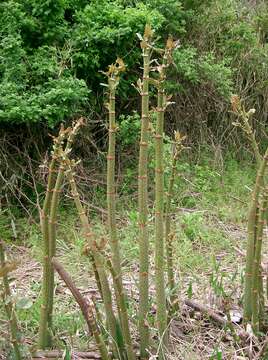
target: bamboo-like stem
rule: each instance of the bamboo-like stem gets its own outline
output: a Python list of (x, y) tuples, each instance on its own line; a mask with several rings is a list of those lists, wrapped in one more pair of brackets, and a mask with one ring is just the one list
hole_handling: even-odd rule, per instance
[(168, 285), (171, 294), (170, 298), (173, 305), (174, 296), (175, 282), (174, 276), (173, 261), (173, 237), (171, 233), (171, 216), (170, 212), (171, 208), (171, 200), (173, 196), (173, 190), (175, 178), (177, 161), (176, 150), (174, 152), (171, 169), (171, 173), (169, 181), (168, 190), (166, 197), (165, 220), (165, 231), (166, 251), (167, 263)]
[(79, 291), (76, 287), (73, 281), (69, 275), (60, 263), (53, 257), (52, 263), (57, 272), (71, 292), (78, 304), (88, 325), (89, 333), (93, 333), (97, 346), (100, 352), (101, 356), (103, 360), (109, 360), (110, 358), (109, 354), (104, 341), (100, 332), (95, 318), (92, 304), (84, 299)]
[(103, 301), (103, 297), (102, 290), (100, 280), (99, 274), (97, 270), (96, 264), (93, 256), (89, 251), (88, 256), (91, 262), (94, 274), (95, 279), (96, 281), (97, 287)]
[[(11, 342), (13, 346), (15, 359), (17, 360), (21, 360), (22, 356), (19, 343), (20, 343), (20, 339), (17, 319), (15, 311), (12, 300), (12, 296), (10, 288), (9, 283), (7, 272), (3, 273), (3, 291), (2, 293), (5, 310), (9, 321), (10, 330), (11, 338)], [(1, 239), (0, 241), (0, 260), (1, 268), (5, 268), (6, 264), (4, 249), (3, 241)]]
[(253, 264), (252, 277), (252, 320), (253, 330), (257, 333), (260, 329), (260, 315), (262, 311), (261, 308), (261, 298), (263, 290), (263, 286), (260, 285), (263, 280), (261, 274), (261, 256), (262, 244), (263, 232), (265, 220), (265, 216), (267, 212), (268, 202), (268, 190), (266, 187), (262, 194), (262, 198), (260, 203), (256, 235), (255, 246), (255, 251)]
[(258, 291), (259, 301), (258, 307), (259, 313), (259, 327), (260, 331), (263, 331), (264, 329), (265, 311), (265, 307), (264, 309), (265, 304), (264, 293), (263, 278), (262, 269), (260, 265), (258, 277), (260, 278), (258, 279), (259, 285)]
[(171, 202), (173, 195), (174, 189), (174, 185), (176, 173), (176, 167), (179, 155), (183, 148), (182, 143), (186, 136), (181, 136), (179, 132), (175, 132), (175, 142), (173, 147), (172, 158), (171, 172), (169, 180), (168, 189), (166, 196), (165, 213), (165, 235), (166, 251), (167, 265), (168, 285), (170, 293), (170, 299), (171, 303), (170, 316), (173, 312), (178, 310), (178, 304), (177, 297), (175, 293), (175, 281), (174, 277), (173, 254), (173, 240), (174, 236), (171, 231)]
[(72, 195), (79, 215), (83, 230), (84, 236), (88, 243), (88, 246), (94, 260), (99, 278), (103, 299), (109, 330), (111, 336), (113, 341), (113, 345), (114, 353), (117, 354), (117, 348), (115, 343), (116, 339), (116, 319), (112, 307), (112, 298), (110, 289), (108, 281), (103, 264), (102, 257), (99, 250), (87, 216), (83, 206), (80, 199), (75, 180), (73, 170), (73, 164), (66, 158), (67, 166), (67, 175), (71, 188)]
[(60, 154), (57, 160), (61, 162), (60, 163), (57, 173), (57, 176), (52, 195), (51, 199), (48, 229), (49, 241), (49, 257), (50, 269), (49, 286), (48, 309), (48, 330), (52, 331), (53, 300), (54, 298), (54, 269), (51, 263), (52, 258), (56, 255), (56, 229), (58, 208), (60, 196), (61, 188), (64, 177), (65, 166), (59, 157), (63, 158), (67, 156), (71, 150), (73, 143), (74, 139), (83, 123), (83, 118), (80, 118), (75, 124), (72, 128), (62, 129), (63, 134), (66, 134), (67, 138), (67, 142), (64, 150), (63, 150), (61, 141)]
[(157, 323), (159, 335), (162, 339), (162, 349), (160, 349), (159, 359), (165, 359), (164, 352), (168, 342), (167, 321), (167, 314), (165, 288), (164, 246), (164, 176), (163, 153), (164, 116), (166, 108), (168, 105), (167, 98), (165, 92), (166, 69), (171, 60), (172, 51), (176, 45), (170, 37), (167, 41), (165, 50), (163, 54), (163, 63), (157, 67), (159, 75), (158, 80), (156, 81), (158, 93), (157, 96), (157, 113), (155, 137), (155, 277), (157, 314)]
[[(43, 238), (43, 251), (44, 255), (43, 266), (42, 301), (39, 328), (39, 348), (44, 349), (50, 347), (52, 342), (51, 338), (52, 328), (53, 297), (54, 295), (54, 270), (51, 263), (51, 259), (55, 255), (56, 241), (56, 220), (59, 198), (60, 189), (64, 175), (64, 169), (61, 165), (59, 169), (56, 169), (57, 162), (59, 161), (61, 156), (69, 153), (75, 136), (80, 128), (83, 124), (83, 120), (81, 117), (72, 128), (65, 129), (62, 125), (58, 137), (54, 139), (54, 143), (51, 162), (49, 168), (47, 188), (46, 194), (42, 211), (41, 212), (41, 222)], [(67, 142), (64, 152), (62, 146), (67, 137)]]
[(39, 342), (38, 344), (41, 349), (44, 349), (51, 346), (51, 337), (50, 332), (48, 328), (49, 309), (50, 287), (51, 270), (50, 257), (49, 227), (49, 218), (53, 189), (55, 184), (56, 178), (56, 164), (60, 147), (65, 138), (66, 133), (61, 130), (58, 137), (54, 139), (54, 144), (53, 148), (52, 159), (50, 163), (49, 168), (47, 187), (43, 208), (41, 211), (41, 225), (43, 237), (43, 266), (42, 289), (42, 298), (40, 318), (39, 327)]
[(244, 322), (247, 323), (251, 321), (252, 315), (252, 285), (253, 267), (255, 252), (257, 223), (257, 219), (259, 202), (259, 195), (261, 190), (263, 186), (263, 179), (265, 171), (267, 166), (268, 160), (268, 147), (264, 156), (260, 166), (258, 172), (254, 189), (252, 196), (252, 200), (248, 218), (248, 237), (247, 244), (246, 261), (245, 278), (244, 301)]
[[(165, 348), (167, 345), (167, 335), (165, 337), (167, 324), (166, 301), (165, 290), (164, 267), (164, 229), (163, 225), (164, 203), (164, 188), (163, 165), (163, 130), (164, 122), (165, 100), (165, 95), (162, 81), (165, 81), (161, 79), (159, 82), (158, 94), (157, 111), (156, 131), (155, 138), (155, 274), (156, 294), (157, 316), (157, 321), (159, 336), (164, 338), (163, 339), (162, 343)], [(163, 357), (162, 353), (160, 353), (161, 360)]]
[[(120, 284), (120, 280), (116, 273), (110, 260), (108, 260), (107, 263), (113, 278), (114, 283), (115, 287), (115, 293), (116, 297), (117, 305), (120, 310), (121, 316), (121, 322), (125, 321), (124, 320), (124, 319), (128, 319), (127, 306), (124, 296), (124, 294), (120, 293), (122, 290), (122, 285)], [(132, 352), (131, 356), (133, 356), (132, 359), (135, 359), (136, 357), (134, 353), (133, 348), (131, 343), (129, 344), (126, 343), (126, 339), (123, 340), (125, 340), (126, 348), (131, 346), (131, 352)], [(127, 353), (127, 359), (131, 359), (128, 352)], [(123, 334), (124, 336), (124, 331)]]
[(54, 270), (51, 263), (52, 258), (55, 256), (56, 250), (56, 227), (58, 208), (60, 193), (62, 184), (64, 177), (64, 167), (61, 163), (58, 170), (57, 177), (53, 191), (50, 207), (49, 231), (49, 253), (50, 271), (49, 284), (48, 295), (49, 293), (47, 306), (48, 308), (48, 320), (47, 318), (48, 325), (48, 329), (52, 334), (52, 321), (53, 311), (54, 289)]
[(141, 44), (143, 59), (143, 78), (140, 89), (142, 98), (140, 146), (138, 172), (138, 198), (139, 220), (139, 324), (140, 346), (140, 355), (141, 359), (148, 359), (149, 335), (148, 317), (149, 307), (149, 282), (148, 278), (149, 266), (149, 254), (148, 223), (148, 181), (147, 177), (148, 173), (148, 148), (149, 126), (149, 85), (150, 63), (152, 32), (150, 25), (146, 25), (144, 35)]
[(114, 269), (116, 282), (118, 302), (119, 308), (118, 308), (120, 317), (122, 330), (128, 359), (133, 360), (135, 359), (128, 321), (128, 317), (125, 296), (122, 279), (121, 258), (116, 225), (116, 200), (115, 177), (115, 156), (116, 134), (117, 128), (115, 118), (115, 97), (116, 91), (119, 81), (119, 74), (126, 69), (123, 62), (121, 59), (117, 59), (116, 64), (110, 65), (109, 70), (107, 74), (108, 78), (109, 98), (108, 111), (109, 109), (109, 142), (107, 158), (107, 196), (108, 218), (109, 239), (112, 255), (112, 268)]
[[(256, 197), (252, 202), (249, 218), (248, 227), (248, 248), (246, 262), (246, 272), (244, 310), (244, 322), (247, 323), (252, 318), (252, 325), (254, 330), (258, 331), (262, 328), (264, 315), (264, 301), (263, 278), (260, 263), (257, 267), (261, 257), (263, 223), (266, 217), (267, 219), (267, 210), (265, 215), (262, 210), (264, 199), (259, 205), (259, 197), (263, 184), (267, 181), (263, 180), (265, 168), (262, 175), (258, 194), (252, 194)], [(250, 119), (255, 112), (255, 109), (251, 109), (246, 111), (238, 96), (234, 95), (231, 99), (232, 106), (235, 113), (239, 115), (242, 120), (241, 122), (235, 122), (234, 125), (240, 127), (246, 135), (252, 147), (256, 162), (259, 169), (262, 167), (262, 158), (258, 144), (256, 140), (255, 134), (250, 123)], [(248, 270), (250, 266), (251, 262), (252, 270), (249, 274)], [(250, 281), (251, 274), (253, 279)], [(251, 295), (249, 288), (251, 287)]]

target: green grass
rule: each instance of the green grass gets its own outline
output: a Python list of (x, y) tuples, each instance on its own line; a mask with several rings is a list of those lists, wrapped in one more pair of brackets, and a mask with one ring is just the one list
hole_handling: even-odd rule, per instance
[[(183, 159), (179, 161), (174, 196), (172, 203), (173, 218), (172, 229), (174, 233), (174, 246), (175, 266), (179, 276), (179, 282), (178, 286), (181, 292), (194, 292), (203, 275), (215, 271), (215, 259), (219, 259), (221, 269), (235, 263), (231, 271), (235, 271), (237, 255), (234, 246), (244, 249), (246, 244), (241, 240), (240, 233), (245, 237), (248, 205), (256, 171), (253, 165), (246, 162), (240, 163), (234, 160), (227, 160), (220, 171), (215, 167), (212, 160), (207, 157), (197, 164), (189, 164)], [(72, 207), (65, 206), (60, 212), (57, 242), (57, 255), (74, 279), (77, 286), (84, 290), (95, 286), (92, 270), (88, 258), (82, 254), (85, 243), (81, 233), (79, 222)], [(85, 322), (77, 306), (69, 293), (56, 276), (57, 285), (54, 312), (55, 340), (56, 346), (63, 348), (67, 346), (81, 349), (87, 349), (88, 340)], [(126, 273), (130, 272), (137, 265), (138, 251), (138, 215), (136, 209), (136, 199), (131, 188), (130, 195), (123, 193), (119, 200), (118, 213), (119, 236), (123, 257), (123, 265)], [(33, 304), (28, 310), (20, 309), (17, 312), (24, 336), (34, 344), (37, 336), (40, 306), (40, 276), (28, 276), (24, 282), (23, 286), (26, 292), (23, 296), (29, 296)], [(28, 250), (28, 256), (38, 262), (42, 260), (42, 241), (39, 226), (31, 225), (24, 219), (20, 218), (17, 223), (18, 237), (16, 244), (25, 246)], [(92, 225), (98, 239), (107, 240), (107, 232), (104, 219), (96, 213), (92, 213)], [(153, 232), (154, 223), (153, 212), (153, 207), (150, 207), (149, 229), (152, 252), (154, 239)], [(9, 245), (13, 243), (12, 234), (8, 229), (8, 217), (2, 217), (1, 221), (5, 224), (5, 229)], [(135, 323), (135, 309), (136, 305), (131, 298), (129, 305)], [(103, 195), (98, 203), (98, 195), (94, 194), (96, 206), (104, 207)], [(22, 293), (21, 284), (17, 284), (19, 295)], [(5, 335), (0, 332), (0, 353), (2, 344), (1, 339)], [(16, 248), (11, 247), (11, 252), (16, 256)], [(21, 265), (23, 269), (25, 259), (23, 257)], [(3, 309), (0, 313), (4, 319)], [(205, 286), (210, 283), (208, 278)]]

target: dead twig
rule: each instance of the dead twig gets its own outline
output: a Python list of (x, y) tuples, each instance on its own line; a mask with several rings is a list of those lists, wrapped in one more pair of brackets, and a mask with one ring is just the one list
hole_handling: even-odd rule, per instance
[[(216, 313), (215, 311), (208, 307), (195, 301), (187, 299), (186, 301), (185, 299), (185, 304), (195, 310), (200, 312), (217, 323), (224, 327), (229, 326), (229, 322), (222, 316)], [(235, 326), (234, 328), (236, 331), (237, 329), (236, 334), (239, 338), (243, 340), (248, 339), (250, 335), (244, 330), (239, 327), (240, 326)], [(237, 325), (235, 324), (231, 323), (233, 324), (231, 325)]]
[(69, 275), (65, 270), (61, 264), (54, 258), (53, 257), (52, 262), (52, 263), (55, 269), (64, 282), (71, 292), (79, 306), (85, 319), (88, 326), (89, 332), (91, 335), (92, 333), (91, 323), (88, 315), (89, 313), (89, 306), (84, 298), (81, 294), (80, 292), (73, 282), (73, 281)]
[[(64, 352), (60, 350), (45, 350), (41, 351), (37, 351), (31, 356), (33, 356), (33, 360), (42, 359), (58, 359), (63, 357)], [(96, 360), (101, 359), (101, 356), (96, 352), (88, 352), (72, 351), (71, 354), (71, 358), (74, 359), (79, 359)]]

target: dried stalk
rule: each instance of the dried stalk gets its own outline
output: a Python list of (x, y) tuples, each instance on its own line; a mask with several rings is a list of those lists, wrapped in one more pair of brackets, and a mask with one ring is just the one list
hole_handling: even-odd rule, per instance
[(74, 284), (71, 278), (60, 263), (53, 257), (52, 262), (55, 269), (64, 282), (71, 292), (78, 304), (88, 325), (89, 333), (93, 333), (96, 343), (101, 355), (102, 360), (107, 360), (111, 359), (109, 355), (107, 350), (106, 345), (99, 330), (94, 314), (94, 312), (92, 304), (86, 302), (86, 301), (82, 296), (79, 291)]
[[(21, 360), (22, 356), (20, 348), (20, 339), (17, 319), (15, 311), (12, 300), (12, 296), (9, 284), (8, 276), (6, 271), (2, 274), (3, 282), (3, 293), (2, 293), (5, 310), (8, 318), (11, 336), (11, 342), (13, 346), (15, 359), (17, 360)], [(7, 264), (5, 260), (4, 245), (2, 240), (0, 240), (0, 261), (1, 269), (7, 269)], [(12, 270), (12, 267), (9, 268)]]
[[(58, 350), (45, 350), (43, 351), (36, 351), (36, 352), (32, 354), (32, 360), (43, 359), (43, 360), (50, 359), (50, 360), (55, 359), (55, 360), (62, 359), (64, 355), (64, 351)], [(77, 359), (96, 360), (101, 360), (101, 356), (97, 353), (93, 352), (72, 351), (71, 353), (72, 359)]]

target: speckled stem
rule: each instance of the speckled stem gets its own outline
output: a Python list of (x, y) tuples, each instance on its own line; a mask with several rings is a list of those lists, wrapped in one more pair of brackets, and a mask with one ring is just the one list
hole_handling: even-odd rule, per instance
[(144, 38), (141, 44), (143, 59), (143, 76), (141, 90), (142, 103), (141, 116), (141, 124), (140, 147), (138, 173), (138, 195), (139, 225), (139, 309), (139, 324), (140, 346), (140, 354), (141, 360), (148, 359), (149, 335), (148, 315), (149, 311), (149, 280), (148, 276), (149, 268), (149, 249), (148, 226), (148, 152), (149, 122), (149, 85), (150, 63), (150, 56), (151, 50), (150, 46), (151, 38), (151, 33), (149, 27), (148, 27), (144, 34)]

